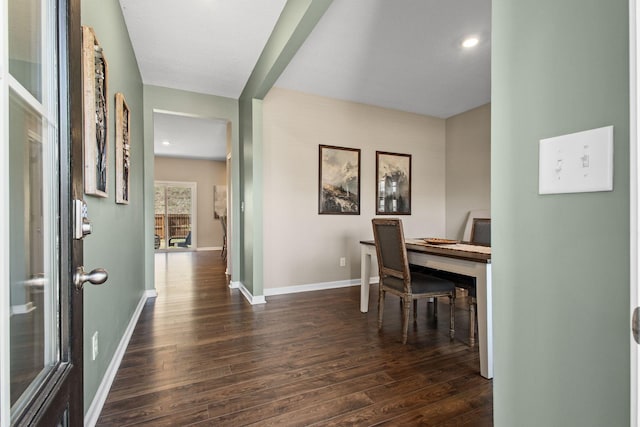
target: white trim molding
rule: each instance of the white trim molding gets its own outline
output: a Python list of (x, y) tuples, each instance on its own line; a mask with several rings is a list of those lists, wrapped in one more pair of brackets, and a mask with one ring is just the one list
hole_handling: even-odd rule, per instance
[(147, 289), (149, 290), (145, 290), (144, 295), (147, 299), (150, 298), (154, 298), (158, 296), (157, 290), (155, 289)]
[(215, 250), (221, 251), (223, 247), (219, 246), (214, 246), (216, 247), (200, 247), (196, 248), (196, 251), (217, 251)]
[(144, 306), (147, 299), (157, 296), (157, 291), (154, 289), (147, 290), (143, 293), (135, 310), (125, 331), (97, 390), (93, 400), (84, 418), (84, 425), (88, 427), (94, 427), (99, 417), (126, 350), (129, 342)]
[[(265, 289), (265, 296), (270, 296), (294, 293), (304, 292), (333, 289), (356, 286), (360, 286), (361, 279), (344, 280), (340, 281), (316, 283), (275, 288), (269, 288)], [(379, 278), (377, 277), (370, 278), (370, 283), (378, 283)]]
[[(253, 296), (249, 290), (240, 282), (229, 282), (229, 289), (239, 289), (248, 302), (253, 305), (266, 303), (266, 297), (271, 296), (314, 291), (335, 289), (356, 286), (360, 286), (361, 279), (354, 279), (338, 281), (316, 283), (275, 288), (268, 288), (264, 290), (264, 296)], [(379, 277), (370, 277), (370, 284), (377, 284), (379, 280)]]
[(266, 300), (264, 296), (253, 296), (249, 290), (244, 286), (241, 282), (238, 288), (248, 302), (252, 305), (265, 304)]

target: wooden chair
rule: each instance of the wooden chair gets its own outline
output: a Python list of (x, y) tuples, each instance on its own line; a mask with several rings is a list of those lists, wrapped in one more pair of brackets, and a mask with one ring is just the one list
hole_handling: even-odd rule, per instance
[(478, 245), (491, 246), (491, 218), (474, 218), (473, 221), (471, 231), (471, 243)]
[(226, 261), (227, 257), (227, 216), (225, 215), (221, 215), (220, 217), (220, 221), (223, 232), (223, 244), (221, 253), (221, 257)]
[[(469, 328), (469, 346), (475, 346), (475, 330), (477, 302), (476, 297), (476, 282), (475, 278), (455, 273), (430, 269), (426, 269), (427, 273), (446, 280), (450, 280), (454, 282), (456, 287), (467, 290), (468, 294)], [(490, 246), (491, 242), (491, 218), (472, 218), (469, 225), (470, 231), (469, 243), (485, 246)]]
[[(450, 297), (450, 337), (454, 338), (455, 310), (455, 286), (453, 282), (435, 277), (416, 271), (410, 271), (408, 261), (402, 224), (401, 219), (383, 219), (377, 218), (372, 220), (375, 243), (380, 277), (378, 305), (378, 329), (382, 328), (385, 294), (389, 292), (400, 297), (402, 302), (402, 326), (403, 330), (402, 343), (406, 344), (408, 333), (409, 318), (412, 301), (423, 298), (436, 298), (442, 296)], [(414, 323), (416, 320), (415, 309), (414, 311)]]

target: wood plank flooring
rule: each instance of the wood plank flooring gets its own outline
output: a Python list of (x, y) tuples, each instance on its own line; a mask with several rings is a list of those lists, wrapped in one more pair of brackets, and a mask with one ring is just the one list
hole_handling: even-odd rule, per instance
[(478, 350), (467, 346), (468, 320), (464, 298), (458, 298), (456, 316), (456, 338), (451, 342), (448, 337), (448, 301), (440, 301), (437, 321), (426, 301), (421, 303), (417, 325), (410, 326), (408, 345), (401, 345), (400, 310), (397, 298), (387, 296), (383, 332), (377, 331), (376, 286), (371, 291), (371, 310), (367, 315), (359, 312), (359, 287), (267, 297), (266, 305), (250, 306), (239, 291), (228, 288), (219, 251), (156, 254), (156, 285), (159, 296), (146, 303), (98, 422), (97, 426), (312, 426), (371, 426), (375, 425), (492, 426), (492, 381), (480, 377)]

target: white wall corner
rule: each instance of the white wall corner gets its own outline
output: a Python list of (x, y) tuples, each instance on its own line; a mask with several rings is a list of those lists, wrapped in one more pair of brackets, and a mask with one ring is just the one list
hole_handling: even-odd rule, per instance
[(249, 290), (241, 283), (240, 284), (239, 289), (245, 298), (251, 305), (264, 304), (266, 303), (266, 300), (264, 296), (253, 296)]

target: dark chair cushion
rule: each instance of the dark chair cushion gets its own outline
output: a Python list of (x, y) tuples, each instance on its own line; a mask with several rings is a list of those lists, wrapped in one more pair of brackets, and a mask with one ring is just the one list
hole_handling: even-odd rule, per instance
[(461, 288), (466, 289), (471, 297), (476, 297), (476, 279), (473, 277), (451, 272), (434, 269), (420, 266), (410, 265), (410, 269), (413, 277), (414, 272), (418, 272), (421, 274), (425, 274), (456, 283), (455, 286)]
[(445, 292), (455, 292), (455, 287), (454, 283), (448, 280), (425, 274), (418, 272), (411, 272), (412, 290), (414, 294)]

